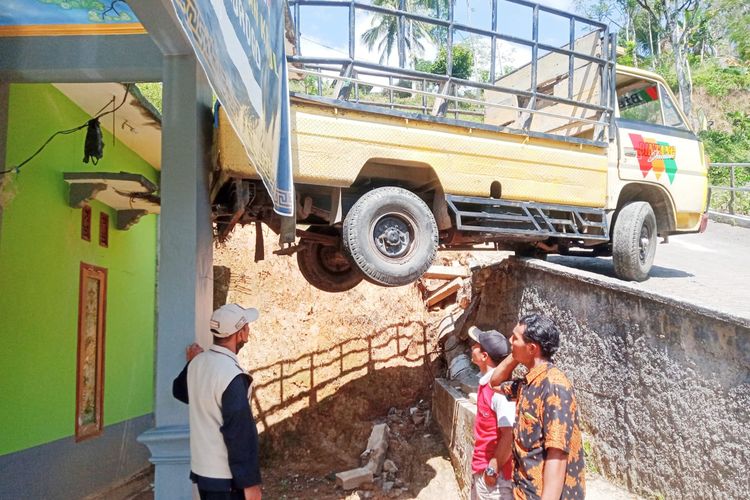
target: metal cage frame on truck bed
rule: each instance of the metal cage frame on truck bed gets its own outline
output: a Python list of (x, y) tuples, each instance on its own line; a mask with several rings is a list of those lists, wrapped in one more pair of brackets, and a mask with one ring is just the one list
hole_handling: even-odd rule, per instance
[[(615, 76), (616, 38), (606, 24), (525, 0), (487, 0), (492, 9), (491, 30), (454, 21), (454, 2), (448, 1), (448, 13), (431, 16), (407, 10), (407, 0), (399, 0), (399, 9), (394, 9), (356, 0), (289, 0), (295, 31), (295, 54), (287, 56), (290, 79), (313, 75), (317, 82), (317, 89), (292, 92), (293, 96), (365, 110), (375, 110), (477, 128), (501, 130), (532, 136), (605, 147), (614, 134)], [(301, 26), (304, 7), (348, 8), (348, 57), (326, 57), (302, 53)], [(363, 59), (356, 49), (356, 18), (361, 11), (394, 17), (397, 21), (397, 48), (402, 67), (376, 63)], [(416, 22), (447, 30), (445, 74), (435, 74), (404, 67), (406, 48), (406, 22)], [(489, 83), (453, 77), (454, 34), (457, 30), (491, 40)], [(511, 35), (498, 30), (499, 5), (516, 4), (531, 9), (531, 39)], [(508, 74), (497, 75), (497, 41), (502, 41), (531, 48), (530, 61)], [(540, 42), (539, 19), (542, 12), (567, 25), (569, 30), (568, 44), (561, 47)], [(364, 99), (360, 90), (364, 85), (380, 87), (389, 94), (388, 102), (380, 102)], [(582, 99), (576, 92), (577, 72), (597, 82), (589, 89), (590, 99)], [(501, 123), (485, 123), (489, 110), (502, 110), (518, 118)], [(540, 67), (555, 60), (558, 72), (540, 81)], [(404, 104), (393, 98), (398, 95), (420, 96), (421, 102)], [(552, 130), (534, 130), (535, 116), (538, 123), (542, 118), (551, 123)], [(323, 96), (323, 80), (335, 87), (332, 98)], [(528, 73), (528, 85), (506, 85)], [(478, 92), (485, 100), (460, 94), (467, 89)], [(483, 123), (459, 119), (460, 115), (481, 117)], [(590, 30), (576, 39), (577, 23)], [(387, 79), (388, 83), (373, 84), (367, 77)], [(556, 106), (570, 112), (560, 113), (549, 111)], [(460, 109), (461, 104), (474, 106), (480, 110)], [(575, 135), (570, 132), (587, 128), (585, 135)], [(567, 57), (567, 66), (558, 64)]]

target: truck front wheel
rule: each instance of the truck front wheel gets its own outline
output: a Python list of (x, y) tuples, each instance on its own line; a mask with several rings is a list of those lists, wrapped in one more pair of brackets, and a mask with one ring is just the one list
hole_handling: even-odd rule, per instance
[[(323, 291), (333, 293), (346, 291), (355, 287), (362, 281), (364, 277), (357, 267), (353, 266), (339, 245), (335, 246), (318, 241), (313, 238), (301, 237), (299, 244), (300, 249), (297, 253), (297, 262), (301, 273), (310, 284)], [(338, 230), (331, 227), (319, 227), (311, 226), (307, 232), (335, 236), (339, 236)]]
[(650, 205), (645, 202), (633, 202), (624, 206), (617, 216), (614, 228), (612, 253), (615, 275), (622, 280), (635, 281), (643, 281), (647, 279), (655, 256), (657, 237), (657, 227), (655, 215)]
[(357, 267), (362, 271), (368, 281), (384, 286), (401, 286), (414, 282), (430, 267), (436, 255), (438, 244), (438, 233), (436, 221), (428, 206), (417, 196), (409, 191), (396, 187), (381, 187), (367, 193), (357, 200), (345, 218), (343, 225), (343, 239), (344, 247)]

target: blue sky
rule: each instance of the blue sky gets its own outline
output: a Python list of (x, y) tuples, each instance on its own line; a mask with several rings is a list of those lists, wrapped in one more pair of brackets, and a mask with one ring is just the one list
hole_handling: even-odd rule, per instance
[[(343, 55), (347, 54), (348, 7), (301, 7), (302, 22), (300, 23), (302, 50), (303, 55), (315, 55), (305, 53), (305, 49), (312, 50), (313, 43)], [(500, 0), (498, 4), (498, 29), (504, 34), (531, 39), (531, 8)], [(457, 22), (485, 29), (491, 29), (491, 0), (456, 0), (455, 16)], [(562, 45), (568, 42), (568, 20), (546, 13), (540, 15), (540, 38), (543, 42), (555, 45)], [(359, 12), (356, 21), (358, 49), (363, 48), (359, 40), (361, 33), (372, 25), (372, 15), (365, 12)], [(542, 0), (540, 4), (566, 11), (574, 11), (573, 0)], [(466, 40), (468, 34), (456, 33), (456, 41)], [(580, 35), (587, 29), (583, 24), (576, 28)], [(325, 55), (334, 55), (332, 52)]]

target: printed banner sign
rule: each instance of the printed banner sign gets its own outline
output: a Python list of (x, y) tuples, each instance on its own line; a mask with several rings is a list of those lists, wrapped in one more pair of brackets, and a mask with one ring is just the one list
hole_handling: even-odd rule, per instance
[(172, 0), (178, 17), (212, 86), (234, 129), (243, 145), (254, 168), (260, 175), (273, 201), (275, 211), (282, 216), (294, 216), (294, 200), (289, 128), (289, 104), (284, 47), (285, 2), (270, 0)]

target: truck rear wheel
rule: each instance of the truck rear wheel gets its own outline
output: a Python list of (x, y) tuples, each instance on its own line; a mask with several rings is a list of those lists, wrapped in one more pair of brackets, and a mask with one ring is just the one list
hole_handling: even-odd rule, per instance
[(526, 244), (522, 244), (514, 250), (514, 254), (516, 257), (529, 258), (536, 258), (540, 260), (547, 260), (547, 253), (540, 250), (531, 245)]
[(417, 196), (409, 191), (396, 187), (381, 187), (366, 193), (353, 205), (343, 222), (343, 239), (344, 247), (357, 267), (362, 271), (368, 281), (384, 286), (401, 286), (414, 282), (430, 267), (436, 255), (438, 244), (438, 233), (436, 221), (428, 206)]
[[(332, 246), (309, 238), (301, 237), (299, 244), (300, 249), (297, 253), (297, 260), (300, 271), (303, 276), (310, 284), (323, 291), (333, 293), (347, 291), (358, 285), (364, 277), (357, 267), (350, 262), (347, 256), (339, 246)], [(339, 236), (338, 230), (334, 228), (312, 226), (307, 232), (335, 236)]]
[(650, 205), (646, 202), (633, 202), (624, 206), (618, 214), (614, 227), (612, 254), (615, 274), (620, 279), (631, 281), (643, 281), (647, 279), (655, 256), (657, 237), (657, 227), (655, 215)]

